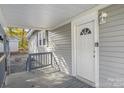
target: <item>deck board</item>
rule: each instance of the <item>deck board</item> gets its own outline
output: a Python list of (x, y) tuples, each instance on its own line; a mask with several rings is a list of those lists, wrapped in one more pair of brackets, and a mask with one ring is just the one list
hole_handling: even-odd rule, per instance
[(5, 87), (8, 88), (34, 88), (32, 87), (37, 88), (92, 88), (92, 87), (81, 81), (77, 79), (76, 78), (66, 74), (62, 72), (58, 71), (55, 69), (49, 66), (49, 67), (44, 68), (31, 71), (32, 72), (24, 72), (14, 73), (8, 76), (7, 79), (7, 83)]

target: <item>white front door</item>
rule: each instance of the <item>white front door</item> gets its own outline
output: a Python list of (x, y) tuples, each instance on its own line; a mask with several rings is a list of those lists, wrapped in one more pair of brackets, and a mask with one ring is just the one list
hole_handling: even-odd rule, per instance
[(92, 22), (88, 22), (77, 26), (77, 36), (76, 34), (77, 38), (77, 59), (76, 70), (77, 76), (78, 76), (90, 81), (95, 82), (95, 79), (94, 72), (95, 74), (94, 70), (95, 72), (94, 65), (95, 67), (94, 54), (94, 21), (90, 21)]

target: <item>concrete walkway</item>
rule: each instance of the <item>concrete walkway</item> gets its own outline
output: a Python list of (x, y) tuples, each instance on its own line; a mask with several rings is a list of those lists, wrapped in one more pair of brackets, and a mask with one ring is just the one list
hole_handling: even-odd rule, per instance
[(70, 76), (58, 71), (50, 66), (48, 67), (44, 67), (46, 68), (39, 69), (29, 72), (24, 72), (14, 73), (8, 76), (7, 79), (7, 83), (5, 87), (8, 88), (90, 88), (92, 87), (86, 84), (87, 83), (82, 82), (79, 80), (71, 76)]

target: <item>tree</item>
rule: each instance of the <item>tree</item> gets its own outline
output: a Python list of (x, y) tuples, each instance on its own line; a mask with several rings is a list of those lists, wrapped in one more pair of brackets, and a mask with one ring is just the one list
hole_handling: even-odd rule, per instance
[(14, 27), (7, 27), (6, 29), (6, 33), (8, 36), (9, 37), (17, 37), (19, 41), (19, 50), (27, 50), (28, 46), (27, 37), (26, 39), (27, 31), (26, 33), (25, 29)]

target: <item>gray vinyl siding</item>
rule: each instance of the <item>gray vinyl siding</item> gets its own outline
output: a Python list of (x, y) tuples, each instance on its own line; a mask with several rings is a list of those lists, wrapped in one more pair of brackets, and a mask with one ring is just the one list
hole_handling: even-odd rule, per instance
[(99, 71), (100, 79), (100, 87), (124, 87), (124, 5), (112, 5), (99, 11), (99, 13), (104, 12), (106, 12), (108, 14), (107, 18), (107, 22), (104, 24), (100, 24), (100, 30), (99, 34), (100, 40), (100, 72)]
[(28, 42), (29, 52), (30, 53), (37, 53), (38, 52), (37, 41), (38, 43), (37, 38), (37, 32), (34, 32), (30, 37)]
[(61, 71), (66, 72), (64, 73), (69, 73), (69, 75), (72, 71), (71, 67), (72, 68), (71, 52), (71, 23), (70, 23), (68, 24), (67, 24), (56, 29), (51, 31), (50, 30), (48, 34), (49, 38), (49, 46), (50, 46), (52, 50), (55, 54), (57, 57), (56, 57), (58, 61)]

